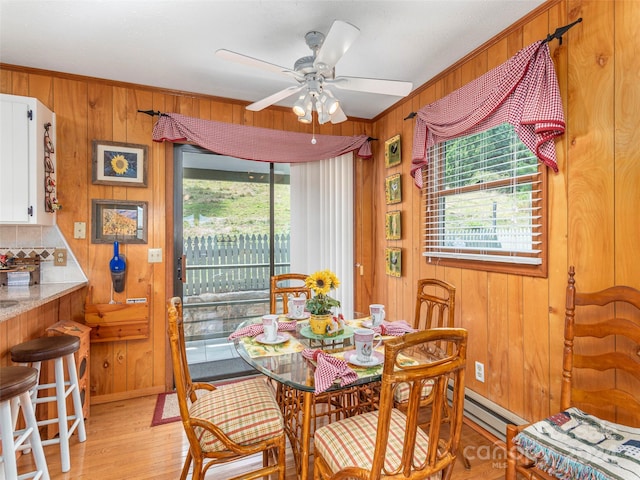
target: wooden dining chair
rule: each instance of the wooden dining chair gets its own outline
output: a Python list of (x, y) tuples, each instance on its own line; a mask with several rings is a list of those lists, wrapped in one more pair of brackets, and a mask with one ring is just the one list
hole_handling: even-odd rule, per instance
[[(415, 313), (413, 327), (420, 331), (436, 328), (453, 328), (455, 315), (455, 286), (447, 282), (436, 279), (419, 279), (417, 285), (417, 291)], [(406, 412), (409, 396), (409, 389), (407, 385), (400, 385), (395, 391), (395, 406)], [(423, 394), (422, 407), (431, 405), (430, 385), (426, 384)]]
[[(383, 478), (425, 479), (441, 472), (444, 480), (450, 479), (456, 457), (462, 427), (467, 340), (466, 329), (438, 328), (411, 333), (386, 341), (379, 410), (353, 416), (324, 426), (315, 432), (314, 441), (315, 454), (314, 475), (315, 480), (354, 478), (363, 480)], [(420, 428), (419, 415), (423, 388), (426, 383), (431, 383), (430, 396), (433, 407), (428, 432)], [(399, 384), (409, 384), (410, 392), (406, 414), (394, 407), (394, 391)], [(449, 388), (452, 392), (449, 422), (444, 422), (442, 416)], [(409, 364), (398, 359), (400, 354), (418, 360), (419, 364)]]
[(190, 468), (193, 463), (192, 480), (202, 480), (211, 466), (262, 453), (263, 457), (262, 467), (236, 476), (233, 480), (261, 478), (276, 473), (278, 480), (285, 480), (285, 454), (286, 442), (282, 416), (272, 390), (263, 379), (259, 378), (232, 383), (221, 387), (216, 387), (207, 383), (193, 383), (188, 368), (185, 345), (181, 298), (173, 297), (168, 302), (168, 333), (170, 342), (174, 377), (181, 419), (188, 440), (189, 448), (180, 479), (186, 480)]
[(570, 266), (566, 291), (563, 355), (559, 410), (546, 418), (531, 424), (507, 425), (506, 439), (507, 463), (505, 478), (509, 480), (524, 479), (583, 478), (636, 478), (640, 468), (640, 460), (637, 453), (640, 437), (640, 398), (631, 394), (640, 383), (640, 290), (624, 285), (614, 285), (597, 291), (579, 290), (576, 286), (574, 266)]
[[(305, 281), (308, 275), (296, 273), (284, 273), (286, 274), (275, 275), (271, 277), (270, 288), (270, 313), (273, 314), (279, 313), (288, 314), (288, 301), (291, 296), (300, 296), (304, 293), (307, 299), (311, 297), (311, 290), (305, 285)], [(278, 313), (278, 305), (282, 305), (282, 311)]]

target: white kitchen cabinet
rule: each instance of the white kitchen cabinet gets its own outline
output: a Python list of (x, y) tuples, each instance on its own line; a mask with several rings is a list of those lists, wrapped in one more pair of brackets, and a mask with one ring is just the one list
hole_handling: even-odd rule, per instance
[(19, 96), (0, 94), (0, 218), (0, 224), (14, 224), (55, 225), (55, 212), (58, 208), (57, 198), (55, 149), (56, 145), (56, 137), (55, 114), (34, 98)]

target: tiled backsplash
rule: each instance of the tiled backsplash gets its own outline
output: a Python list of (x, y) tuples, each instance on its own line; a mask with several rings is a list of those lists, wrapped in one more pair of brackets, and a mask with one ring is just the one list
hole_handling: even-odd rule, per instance
[[(30, 256), (41, 255), (40, 269), (41, 273), (41, 283), (63, 283), (88, 281), (64, 237), (57, 226), (16, 226), (0, 225), (0, 254), (5, 254), (9, 256), (22, 258)], [(67, 266), (53, 266), (53, 251), (59, 248), (67, 249)]]

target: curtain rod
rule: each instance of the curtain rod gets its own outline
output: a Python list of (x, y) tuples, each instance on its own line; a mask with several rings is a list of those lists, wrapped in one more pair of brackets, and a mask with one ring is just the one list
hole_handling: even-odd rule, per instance
[(146, 110), (137, 110), (138, 113), (144, 113), (150, 116), (159, 116), (163, 115), (160, 111)]
[[(562, 36), (571, 28), (582, 21), (582, 16), (575, 21), (567, 25), (557, 28), (553, 34), (548, 34), (546, 38), (541, 41), (541, 45), (547, 43), (554, 39), (558, 39), (561, 46), (562, 44)], [(408, 116), (403, 119), (408, 120), (413, 118), (418, 114), (415, 112), (411, 112)]]

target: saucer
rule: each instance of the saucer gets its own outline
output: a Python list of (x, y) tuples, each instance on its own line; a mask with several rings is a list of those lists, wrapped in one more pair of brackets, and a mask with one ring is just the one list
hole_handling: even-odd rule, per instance
[(286, 313), (286, 318), (290, 320), (304, 320), (310, 318), (311, 315), (310, 312), (303, 312), (303, 315), (299, 317), (295, 317), (291, 315), (287, 314)]
[(358, 359), (356, 350), (351, 350), (344, 353), (344, 357), (347, 362), (357, 366), (366, 367), (371, 367), (381, 365), (384, 361), (384, 354), (376, 351), (374, 351), (369, 362), (363, 362)]
[(284, 343), (290, 339), (290, 335), (287, 333), (278, 333), (278, 334), (275, 340), (266, 340), (263, 332), (255, 337), (255, 341), (262, 344), (271, 345), (275, 345), (279, 344)]
[(373, 328), (374, 326), (371, 320), (364, 320), (361, 325), (366, 328)]

